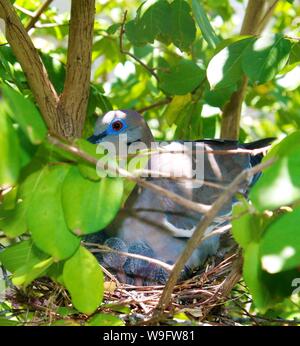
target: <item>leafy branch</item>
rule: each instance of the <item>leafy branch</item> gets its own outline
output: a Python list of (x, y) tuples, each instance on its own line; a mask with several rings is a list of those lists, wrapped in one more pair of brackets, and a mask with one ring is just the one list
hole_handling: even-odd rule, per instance
[(140, 64), (143, 68), (147, 70), (156, 80), (158, 80), (158, 76), (154, 70), (154, 69), (151, 68), (140, 59), (130, 52), (125, 50), (124, 47), (123, 42), (123, 38), (125, 31), (125, 26), (127, 15), (127, 11), (124, 12), (123, 20), (121, 25), (119, 41), (120, 51), (121, 53), (130, 57)]
[[(237, 91), (233, 93), (230, 99), (223, 109), (221, 131), (221, 138), (228, 139), (239, 139), (240, 122), (242, 107), (246, 92), (248, 83), (248, 78), (243, 75), (241, 85)], [(278, 0), (273, 1), (271, 5), (268, 5), (268, 1), (264, 0), (249, 0), (240, 32), (240, 35), (257, 35), (261, 33), (272, 15)]]

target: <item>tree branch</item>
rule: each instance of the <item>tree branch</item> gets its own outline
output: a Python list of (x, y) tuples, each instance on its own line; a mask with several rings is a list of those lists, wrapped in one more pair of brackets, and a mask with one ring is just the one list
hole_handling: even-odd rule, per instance
[(5, 27), (7, 39), (27, 78), (28, 83), (30, 87), (38, 105), (51, 133), (55, 133), (55, 126), (54, 122), (56, 117), (56, 107), (58, 100), (58, 96), (52, 84), (49, 79), (48, 75), (39, 55), (18, 16), (13, 6), (9, 0), (0, 0), (0, 16), (5, 21), (6, 27)]
[(139, 259), (144, 260), (150, 263), (156, 264), (161, 267), (165, 269), (166, 271), (171, 272), (173, 268), (173, 266), (166, 263), (160, 260), (146, 256), (143, 255), (116, 250), (108, 246), (95, 243), (85, 242), (83, 242), (84, 245), (88, 247), (95, 247), (89, 250), (94, 253), (114, 253), (119, 255), (123, 257), (127, 257)]
[(154, 321), (160, 318), (170, 301), (173, 289), (176, 284), (182, 270), (195, 249), (198, 247), (204, 238), (205, 231), (222, 208), (232, 197), (239, 189), (242, 182), (248, 179), (255, 174), (268, 167), (274, 163), (275, 159), (271, 159), (263, 163), (257, 165), (240, 173), (227, 188), (218, 198), (213, 204), (209, 211), (205, 215), (201, 222), (198, 225), (191, 238), (189, 239), (185, 248), (181, 255), (176, 262), (164, 289), (159, 302), (154, 312), (153, 317)]
[(172, 100), (172, 98), (168, 97), (164, 99), (143, 108), (137, 110), (138, 113), (143, 113), (154, 108), (156, 108), (162, 106), (163, 106), (170, 103)]
[(83, 159), (87, 162), (89, 162), (100, 168), (109, 172), (116, 173), (120, 176), (130, 181), (134, 182), (143, 187), (151, 190), (159, 194), (162, 194), (176, 203), (189, 209), (199, 213), (205, 213), (212, 209), (210, 205), (203, 204), (194, 202), (172, 192), (158, 185), (152, 183), (144, 179), (138, 177), (134, 175), (125, 169), (108, 164), (107, 167), (103, 164), (97, 159), (89, 155), (76, 146), (65, 143), (59, 139), (48, 134), (48, 141), (52, 144), (62, 149), (67, 152), (71, 153), (75, 156)]
[[(221, 138), (228, 139), (238, 139), (239, 135), (242, 105), (245, 97), (248, 83), (248, 78), (244, 75), (240, 89), (233, 93), (229, 101), (225, 106), (223, 110), (221, 132)], [(241, 30), (239, 35), (257, 35), (261, 33), (271, 16), (278, 1), (279, 0), (273, 0), (271, 5), (268, 6), (268, 0), (249, 0), (246, 11)]]
[(33, 28), (40, 18), (40, 17), (42, 14), (49, 6), (53, 1), (54, 0), (46, 0), (38, 9), (34, 15), (30, 20), (27, 26), (26, 25), (26, 30), (28, 31)]
[(65, 138), (72, 138), (81, 136), (82, 131), (86, 115), (90, 87), (91, 59), (93, 39), (93, 30), (95, 11), (95, 0), (72, 0), (71, 15), (68, 46), (68, 56), (66, 72), (66, 76), (63, 93), (62, 93), (58, 107), (60, 127), (59, 128)]

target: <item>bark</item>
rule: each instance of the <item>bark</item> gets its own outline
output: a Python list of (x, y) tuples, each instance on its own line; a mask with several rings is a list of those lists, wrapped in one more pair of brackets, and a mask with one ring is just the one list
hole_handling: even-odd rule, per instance
[[(26, 76), (27, 80), (38, 106), (51, 134), (68, 139), (81, 136), (86, 116), (88, 101), (90, 84), (91, 62), (91, 55), (93, 39), (93, 30), (95, 7), (95, 0), (72, 0), (71, 18), (70, 22), (69, 35), (68, 57), (65, 83), (62, 95), (58, 95), (49, 79), (46, 69), (25, 28), (22, 24), (13, 6), (9, 0), (0, 0), (0, 18), (4, 19), (6, 26), (6, 37)], [(47, 0), (45, 4), (51, 3)]]
[(64, 86), (64, 90), (61, 96), (58, 109), (59, 115), (60, 127), (64, 132), (64, 137), (79, 137), (82, 131), (86, 115), (90, 86), (91, 64), (91, 60), (93, 37), (93, 30), (95, 7), (95, 0), (73, 0), (72, 2), (68, 49), (68, 55), (66, 77)]

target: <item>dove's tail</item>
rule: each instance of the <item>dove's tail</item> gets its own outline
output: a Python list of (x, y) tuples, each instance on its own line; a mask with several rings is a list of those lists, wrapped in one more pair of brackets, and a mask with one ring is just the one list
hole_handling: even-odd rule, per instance
[(266, 138), (262, 139), (252, 142), (248, 143), (244, 143), (242, 144), (245, 149), (249, 149), (250, 150), (254, 149), (258, 149), (266, 147), (272, 143), (272, 142), (276, 140), (276, 138), (274, 137), (269, 137), (271, 138)]

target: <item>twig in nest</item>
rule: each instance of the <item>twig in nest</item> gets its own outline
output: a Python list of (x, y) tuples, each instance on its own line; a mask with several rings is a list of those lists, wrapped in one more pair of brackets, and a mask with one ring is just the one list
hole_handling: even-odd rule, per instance
[[(274, 163), (276, 159), (271, 159), (267, 161), (245, 170), (238, 175), (228, 187), (213, 204), (210, 210), (206, 214), (198, 225), (192, 237), (188, 241), (186, 247), (181, 255), (176, 262), (165, 287), (158, 305), (153, 315), (153, 320), (155, 321), (159, 320), (170, 301), (173, 289), (185, 264), (192, 254), (195, 249), (200, 245), (203, 239), (205, 230), (206, 230), (227, 201), (231, 199), (234, 194), (238, 191), (240, 184), (262, 170), (268, 167)], [(242, 274), (233, 273), (232, 281), (235, 281)], [(226, 288), (224, 288), (225, 292)]]
[(137, 254), (120, 251), (111, 248), (105, 245), (100, 245), (100, 244), (84, 242), (83, 244), (87, 246), (93, 246), (97, 248), (95, 249), (90, 249), (90, 251), (95, 253), (97, 252), (106, 253), (104, 252), (112, 253), (116, 253), (121, 256), (129, 257), (144, 260), (150, 263), (156, 264), (165, 269), (166, 271), (171, 272), (173, 268), (173, 266), (166, 263), (157, 259), (152, 258), (145, 256)]

